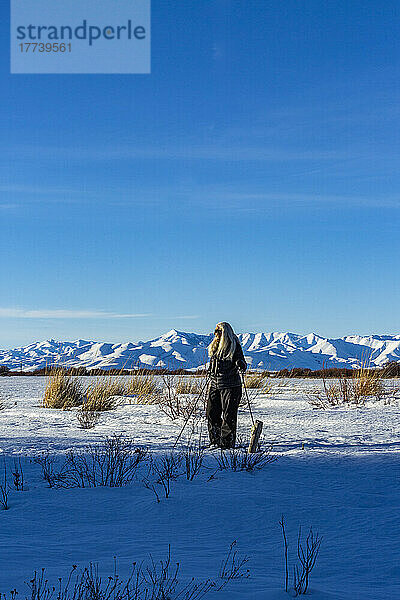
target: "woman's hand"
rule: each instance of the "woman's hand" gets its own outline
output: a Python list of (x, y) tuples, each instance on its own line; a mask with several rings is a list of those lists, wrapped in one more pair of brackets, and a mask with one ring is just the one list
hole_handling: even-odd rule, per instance
[(245, 372), (247, 368), (247, 363), (243, 361), (238, 361), (237, 364), (237, 366), (239, 370), (242, 374), (245, 373)]

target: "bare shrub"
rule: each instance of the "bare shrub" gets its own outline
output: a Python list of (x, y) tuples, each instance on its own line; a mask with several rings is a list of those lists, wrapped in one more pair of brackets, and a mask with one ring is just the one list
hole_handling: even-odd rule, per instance
[(43, 479), (47, 482), (50, 488), (55, 487), (58, 480), (62, 479), (59, 471), (55, 471), (56, 458), (50, 455), (48, 451), (41, 453), (41, 455), (34, 458), (35, 463), (40, 465), (42, 472)]
[(99, 422), (101, 413), (98, 411), (93, 410), (89, 410), (83, 406), (76, 412), (76, 416), (80, 425), (81, 429), (90, 429), (94, 428), (97, 423)]
[(134, 477), (138, 467), (145, 459), (147, 455), (147, 450), (136, 446), (132, 439), (117, 435), (105, 438), (101, 445), (87, 445), (83, 451), (73, 449), (68, 452), (66, 462), (63, 470), (64, 474), (63, 487), (96, 487), (100, 486), (113, 487), (121, 487), (130, 483)]
[(305, 547), (301, 541), (301, 525), (299, 529), (297, 548), (297, 554), (300, 566), (296, 565), (294, 568), (294, 576), (293, 587), (296, 595), (302, 595), (306, 594), (309, 584), (310, 575), (315, 565), (318, 556), (322, 538), (319, 537), (318, 533), (314, 534), (311, 526), (305, 542)]
[(22, 464), (20, 458), (14, 460), (14, 465), (12, 473), (14, 487), (16, 491), (24, 491), (24, 476)]
[[(322, 541), (322, 537), (320, 537), (318, 533), (314, 534), (311, 526), (307, 537), (302, 541), (301, 525), (299, 528), (297, 543), (297, 555), (298, 563), (293, 565), (293, 591), (295, 596), (306, 594), (309, 584), (310, 575), (316, 563)], [(288, 591), (289, 579), (288, 552), (288, 545), (285, 527), (284, 515), (279, 521), (282, 531), (284, 547), (285, 561), (285, 591)]]
[(210, 579), (200, 582), (196, 582), (194, 578), (187, 585), (179, 585), (178, 579), (180, 568), (180, 563), (175, 563), (172, 567), (171, 562), (171, 552), (169, 546), (167, 559), (156, 564), (151, 556), (151, 563), (146, 569), (142, 571), (144, 584), (144, 595), (138, 596), (138, 600), (199, 600), (208, 594), (215, 587), (215, 583)]
[(3, 457), (3, 480), (0, 484), (0, 504), (3, 510), (7, 510), (9, 509), (8, 498), (8, 490), (7, 469), (7, 465), (4, 455)]
[(392, 380), (386, 388), (385, 386), (384, 395), (384, 404), (388, 406), (400, 400), (400, 387), (393, 381)]
[(198, 399), (192, 397), (188, 398), (182, 398), (178, 393), (175, 397), (167, 399), (163, 398), (159, 405), (160, 410), (168, 417), (172, 420), (182, 419), (185, 420), (189, 420), (192, 416), (196, 418), (200, 416), (198, 410)]
[[(134, 561), (132, 571), (127, 579), (120, 578), (115, 567), (113, 574), (105, 578), (100, 575), (98, 565), (91, 563), (81, 571), (78, 571), (77, 566), (73, 566), (65, 583), (59, 578), (57, 584), (52, 584), (48, 581), (44, 568), (39, 572), (35, 572), (27, 584), (29, 589), (29, 597), (35, 600), (161, 600), (202, 600), (209, 592), (221, 590), (232, 579), (238, 578), (238, 574), (230, 577), (229, 566), (226, 570), (227, 580), (218, 588), (216, 583), (210, 579), (198, 582), (194, 577), (188, 582), (180, 582), (180, 563), (172, 563), (171, 550), (169, 545), (166, 559), (156, 562), (151, 555), (149, 564), (139, 564)], [(10, 600), (14, 600), (18, 593), (16, 589), (11, 592)]]
[(159, 405), (161, 411), (173, 420), (178, 419), (181, 415), (181, 406), (182, 400), (179, 394), (177, 394), (175, 387), (176, 380), (176, 376), (173, 374), (163, 374), (162, 377), (163, 386), (162, 395)]
[(351, 401), (351, 396), (347, 378), (340, 377), (340, 379), (333, 381), (329, 381), (323, 378), (323, 390), (313, 390), (308, 396), (308, 401), (313, 408), (318, 408), (323, 409), (331, 407), (337, 407), (344, 404), (349, 404)]
[(10, 397), (10, 395), (5, 393), (6, 392), (1, 391), (0, 394), (0, 411), (4, 410), (9, 407)]
[(121, 487), (129, 484), (133, 479), (139, 466), (147, 458), (147, 450), (136, 446), (132, 440), (119, 435), (114, 435), (104, 439), (102, 444), (85, 446), (82, 450), (71, 449), (57, 471), (56, 468), (57, 461), (46, 452), (34, 460), (41, 466), (43, 477), (50, 487), (69, 488), (90, 488), (102, 486), (111, 487)]
[(250, 576), (249, 569), (243, 570), (244, 566), (249, 562), (249, 556), (239, 556), (236, 548), (237, 542), (235, 539), (231, 544), (226, 557), (221, 564), (219, 572), (219, 576), (224, 582), (218, 589), (219, 592), (229, 581), (247, 578)]
[(266, 465), (276, 461), (278, 456), (271, 454), (272, 446), (266, 448), (262, 448), (261, 445), (259, 451), (255, 453), (249, 453), (246, 448), (239, 446), (225, 450), (221, 449), (220, 453), (215, 456), (219, 470), (245, 471), (250, 472), (264, 468)]
[(182, 454), (171, 452), (167, 454), (153, 460), (152, 459), (151, 468), (153, 473), (156, 477), (156, 483), (160, 485), (163, 490), (165, 498), (170, 497), (171, 487), (171, 483), (177, 479), (182, 473), (180, 470), (182, 462)]
[(52, 408), (66, 410), (70, 408), (82, 405), (84, 398), (82, 386), (78, 378), (66, 374), (63, 369), (55, 368), (50, 373), (43, 400), (43, 406), (46, 408)]
[(191, 395), (183, 395), (182, 393), (178, 393), (176, 385), (177, 383), (177, 376), (173, 374), (165, 374), (162, 376), (163, 384), (163, 392), (160, 398), (159, 403), (160, 410), (173, 421), (179, 418), (188, 419), (192, 416), (196, 416), (199, 414), (198, 403), (199, 405), (200, 396), (204, 390), (204, 385), (200, 390), (199, 394), (197, 396)]
[(201, 434), (197, 442), (189, 441), (185, 448), (181, 451), (182, 461), (185, 468), (185, 472), (187, 480), (192, 481), (199, 473), (203, 464), (205, 453), (205, 449), (202, 444)]

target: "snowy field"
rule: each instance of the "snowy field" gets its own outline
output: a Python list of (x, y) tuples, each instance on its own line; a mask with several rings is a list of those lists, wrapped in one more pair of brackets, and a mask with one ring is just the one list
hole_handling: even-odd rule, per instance
[[(180, 579), (217, 579), (220, 565), (231, 543), (236, 539), (239, 556), (249, 556), (250, 577), (229, 582), (222, 591), (208, 593), (207, 598), (225, 600), (282, 600), (289, 597), (284, 591), (284, 564), (282, 538), (279, 521), (283, 513), (287, 526), (290, 565), (295, 563), (298, 526), (307, 531), (310, 525), (324, 538), (307, 595), (315, 600), (396, 600), (400, 598), (400, 407), (398, 403), (370, 402), (364, 407), (316, 410), (310, 406), (306, 395), (322, 383), (314, 380), (291, 380), (283, 387), (278, 381), (268, 396), (259, 395), (253, 402), (254, 417), (264, 422), (265, 441), (271, 443), (278, 460), (255, 472), (220, 471), (209, 481), (217, 467), (216, 452), (207, 452), (201, 473), (191, 482), (182, 476), (172, 483), (171, 495), (157, 503), (155, 496), (142, 482), (146, 467), (129, 486), (121, 488), (50, 489), (43, 480), (40, 467), (33, 459), (45, 450), (60, 459), (69, 448), (81, 448), (116, 433), (132, 437), (137, 445), (148, 447), (152, 455), (159, 456), (171, 450), (183, 421), (172, 421), (155, 406), (126, 404), (102, 416), (94, 429), (81, 430), (74, 410), (63, 411), (41, 408), (46, 378), (2, 377), (0, 381), (0, 391), (6, 406), (0, 413), (0, 451), (11, 473), (15, 459), (22, 459), (26, 490), (9, 492), (9, 510), (0, 510), (2, 568), (0, 572), (0, 593), (8, 594), (16, 587), (20, 599), (30, 595), (25, 584), (36, 570), (45, 568), (48, 579), (56, 584), (58, 577), (66, 578), (73, 564), (84, 567), (93, 560), (105, 576), (112, 573), (116, 556), (120, 576), (127, 577), (132, 561), (147, 560), (150, 552), (155, 560), (165, 559), (170, 543), (173, 560), (181, 563)], [(248, 440), (251, 423), (249, 414), (245, 407), (239, 412), (239, 435)]]

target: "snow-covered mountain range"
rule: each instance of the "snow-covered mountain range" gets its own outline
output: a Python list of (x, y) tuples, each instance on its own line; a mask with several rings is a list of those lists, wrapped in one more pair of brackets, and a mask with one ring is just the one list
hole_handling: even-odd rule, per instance
[[(24, 347), (11, 350), (0, 350), (0, 365), (4, 365), (13, 370), (31, 371), (53, 365), (72, 367), (129, 369), (135, 367), (160, 368), (158, 367), (194, 369), (207, 363), (207, 348), (212, 336), (181, 332), (174, 329), (157, 338), (146, 342), (113, 344), (109, 343), (79, 340), (72, 342), (59, 342), (52, 339), (34, 343)], [(297, 367), (308, 368), (315, 370), (324, 367), (355, 367), (367, 362), (371, 366), (381, 366), (390, 361), (400, 361), (400, 335), (377, 335), (363, 336), (355, 335), (332, 339), (325, 338), (313, 333), (304, 336), (299, 334), (274, 332), (270, 333), (245, 333), (238, 336), (242, 344), (247, 362), (251, 368), (273, 370)]]

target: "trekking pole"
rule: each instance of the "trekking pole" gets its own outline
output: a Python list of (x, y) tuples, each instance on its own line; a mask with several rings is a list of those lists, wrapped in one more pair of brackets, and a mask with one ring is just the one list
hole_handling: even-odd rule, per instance
[(254, 420), (247, 388), (246, 386), (244, 374), (242, 372), (242, 378), (243, 386), (245, 393), (251, 418), (252, 422), (252, 426), (251, 435), (250, 441), (248, 449), (248, 453), (255, 453), (259, 448), (259, 440), (262, 430), (263, 426), (263, 422), (259, 420)]
[(183, 426), (180, 432), (173, 445), (173, 448), (175, 448), (185, 429), (193, 413), (197, 407), (197, 405), (202, 396), (203, 392), (208, 384), (209, 376), (209, 374), (207, 373), (205, 382), (199, 393), (197, 398), (193, 405), (191, 410), (185, 421)]
[(242, 377), (242, 380), (243, 386), (245, 393), (251, 418), (253, 427), (254, 427), (255, 423), (252, 411), (249, 397), (247, 387), (245, 381), (245, 376), (243, 372), (241, 373)]

